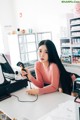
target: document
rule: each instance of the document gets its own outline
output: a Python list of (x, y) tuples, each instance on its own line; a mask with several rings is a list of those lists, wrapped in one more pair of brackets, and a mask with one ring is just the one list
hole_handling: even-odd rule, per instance
[(75, 102), (71, 100), (70, 100), (68, 101), (67, 101), (63, 103), (59, 104), (57, 108), (53, 110), (49, 113), (45, 115), (39, 119), (37, 120), (76, 120), (76, 119), (75, 115), (76, 117), (75, 112), (76, 114), (75, 109)]

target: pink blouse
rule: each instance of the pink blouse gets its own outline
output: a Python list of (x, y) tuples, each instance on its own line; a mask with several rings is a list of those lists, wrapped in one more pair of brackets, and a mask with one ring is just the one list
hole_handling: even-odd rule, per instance
[[(36, 79), (32, 76), (31, 75), (31, 79), (30, 79), (32, 83), (34, 83), (38, 88), (39, 86), (39, 94), (44, 94), (52, 92), (54, 92), (58, 89), (59, 85), (60, 72), (56, 64), (52, 63), (50, 65), (47, 69), (45, 68), (44, 67), (42, 63), (38, 61), (37, 63), (36, 61), (35, 67)], [(48, 86), (44, 86), (44, 82), (46, 84), (50, 84)]]

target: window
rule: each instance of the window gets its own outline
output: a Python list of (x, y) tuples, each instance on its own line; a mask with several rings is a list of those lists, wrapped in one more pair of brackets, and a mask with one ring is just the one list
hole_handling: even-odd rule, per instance
[(25, 66), (30, 66), (34, 65), (34, 64), (38, 59), (37, 51), (38, 45), (38, 43), (42, 40), (48, 39), (52, 40), (52, 36), (51, 32), (41, 32), (37, 33), (25, 34), (19, 34), (18, 36), (19, 48), (20, 54), (20, 58), (21, 62), (23, 62)]
[(29, 66), (31, 65), (32, 67), (32, 63), (33, 65), (36, 60), (37, 62), (37, 47), (36, 38), (35, 34), (27, 34), (23, 35), (18, 35), (19, 44), (20, 56), (21, 61), (26, 65)]

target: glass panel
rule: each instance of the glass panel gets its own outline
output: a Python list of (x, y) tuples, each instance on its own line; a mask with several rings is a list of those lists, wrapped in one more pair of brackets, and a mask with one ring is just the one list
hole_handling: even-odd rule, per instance
[(32, 52), (28, 53), (29, 59), (29, 61), (33, 61), (37, 60), (37, 53), (35, 52), (30, 53)]
[(28, 59), (27, 54), (21, 54), (21, 61), (24, 63), (28, 62)]
[(42, 34), (38, 34), (38, 39), (37, 37), (38, 41), (39, 43), (42, 39)]
[(51, 33), (43, 33), (42, 36), (42, 40), (49, 39), (51, 40)]
[(40, 40), (51, 39), (49, 40), (53, 39), (51, 37), (51, 33), (47, 33), (41, 32), (43, 33), (38, 33), (37, 36), (38, 42), (42, 41)]
[(24, 37), (24, 43), (27, 43), (27, 38), (25, 34)]
[(28, 43), (27, 46), (28, 52), (35, 51), (36, 51), (36, 44), (34, 43)]
[(20, 52), (23, 53), (27, 52), (27, 48), (26, 44), (21, 44), (20, 47)]
[(35, 35), (34, 34), (32, 35), (27, 35), (27, 42), (35, 42)]
[(23, 43), (23, 36), (19, 36), (19, 42), (20, 44)]
[(20, 52), (23, 53), (24, 53), (24, 44), (21, 44), (20, 47)]
[(21, 44), (26, 43), (26, 36), (24, 35), (20, 36), (19, 37), (19, 43)]
[(24, 44), (24, 53), (28, 52), (27, 51), (27, 45), (26, 44), (28, 43)]

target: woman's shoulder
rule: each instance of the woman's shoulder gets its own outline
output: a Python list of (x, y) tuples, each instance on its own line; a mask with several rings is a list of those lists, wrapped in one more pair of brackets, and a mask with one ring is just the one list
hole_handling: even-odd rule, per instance
[(40, 67), (42, 66), (41, 62), (39, 61), (38, 60), (35, 64), (35, 66)]
[(50, 66), (51, 69), (55, 68), (59, 69), (58, 68), (57, 64), (53, 63), (51, 63)]
[(52, 63), (50, 65), (50, 71), (54, 71), (56, 73), (60, 73), (60, 71), (57, 65), (58, 64)]

